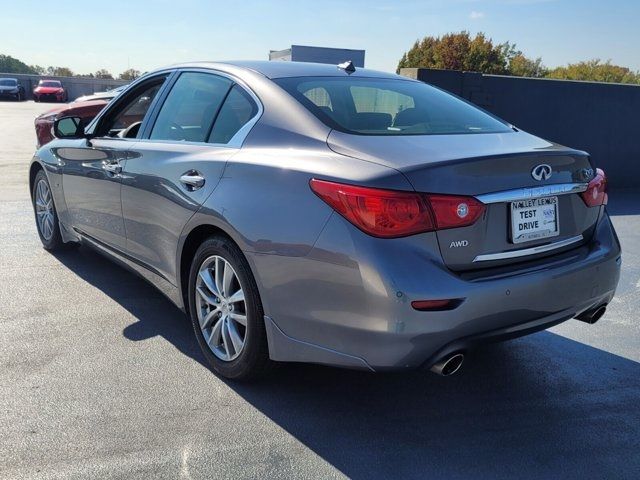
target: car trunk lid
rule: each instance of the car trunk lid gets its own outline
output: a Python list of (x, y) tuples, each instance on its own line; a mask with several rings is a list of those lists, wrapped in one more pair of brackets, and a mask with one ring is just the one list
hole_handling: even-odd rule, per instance
[(553, 254), (577, 246), (591, 235), (601, 208), (588, 208), (579, 195), (594, 174), (587, 154), (551, 143), (525, 133), (515, 131), (510, 133), (453, 135), (368, 137), (331, 132), (328, 141), (329, 147), (340, 153), (361, 158), (395, 168), (405, 175), (417, 192), (474, 196), (486, 205), (484, 215), (471, 226), (439, 230), (437, 234), (444, 263), (453, 270), (462, 271), (502, 265)]

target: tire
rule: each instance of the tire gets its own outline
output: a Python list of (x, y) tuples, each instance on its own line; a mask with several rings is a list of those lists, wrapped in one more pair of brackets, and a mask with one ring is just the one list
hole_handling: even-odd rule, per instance
[(64, 244), (61, 237), (60, 229), (56, 210), (50, 185), (44, 171), (39, 169), (34, 180), (32, 198), (37, 231), (44, 248), (51, 251), (61, 249)]
[[(268, 353), (263, 309), (256, 284), (247, 261), (237, 246), (229, 239), (223, 236), (214, 236), (203, 242), (195, 254), (190, 271), (188, 288), (189, 314), (197, 340), (207, 361), (208, 366), (215, 372), (226, 378), (236, 380), (247, 380), (259, 376), (271, 366)], [(219, 281), (216, 281), (216, 270), (220, 273)], [(242, 292), (244, 300), (238, 300)], [(205, 326), (201, 329), (201, 319)], [(238, 347), (240, 340), (243, 344)]]

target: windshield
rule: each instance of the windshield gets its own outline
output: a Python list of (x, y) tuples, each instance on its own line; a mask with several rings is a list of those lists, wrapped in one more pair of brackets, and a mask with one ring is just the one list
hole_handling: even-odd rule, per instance
[(12, 79), (0, 79), (0, 86), (15, 86), (17, 85), (17, 81)]
[(39, 86), (48, 87), (61, 87), (61, 86), (60, 82), (56, 81), (40, 81), (39, 84)]
[(344, 132), (365, 135), (416, 135), (494, 133), (512, 131), (508, 125), (459, 98), (424, 83), (407, 80), (347, 77), (293, 77), (273, 80), (293, 96), (322, 121), (330, 127)]

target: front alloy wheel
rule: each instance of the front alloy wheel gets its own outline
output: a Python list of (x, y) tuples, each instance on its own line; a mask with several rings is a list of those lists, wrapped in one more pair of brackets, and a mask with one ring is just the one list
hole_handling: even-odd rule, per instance
[(41, 241), (45, 249), (50, 250), (58, 249), (63, 246), (56, 209), (51, 188), (44, 170), (39, 170), (35, 177), (33, 185), (32, 200), (35, 215), (37, 231)]

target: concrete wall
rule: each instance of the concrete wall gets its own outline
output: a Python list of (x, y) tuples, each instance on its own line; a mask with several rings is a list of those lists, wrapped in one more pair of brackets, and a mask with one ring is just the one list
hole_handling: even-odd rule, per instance
[(422, 69), (402, 69), (401, 74), (438, 86), (470, 101), (526, 131), (555, 142), (589, 152), (596, 166), (603, 168), (607, 174), (611, 186), (640, 188), (640, 143), (637, 138), (640, 127), (640, 86), (629, 85), (499, 76), (468, 72)]
[(90, 94), (97, 92), (109, 90), (121, 85), (128, 83), (127, 81), (78, 77), (68, 77), (44, 76), (24, 74), (0, 73), (0, 78), (16, 78), (24, 87), (27, 99), (32, 99), (32, 91), (37, 86), (39, 79), (46, 79), (59, 80), (67, 91), (69, 102), (80, 96)]

